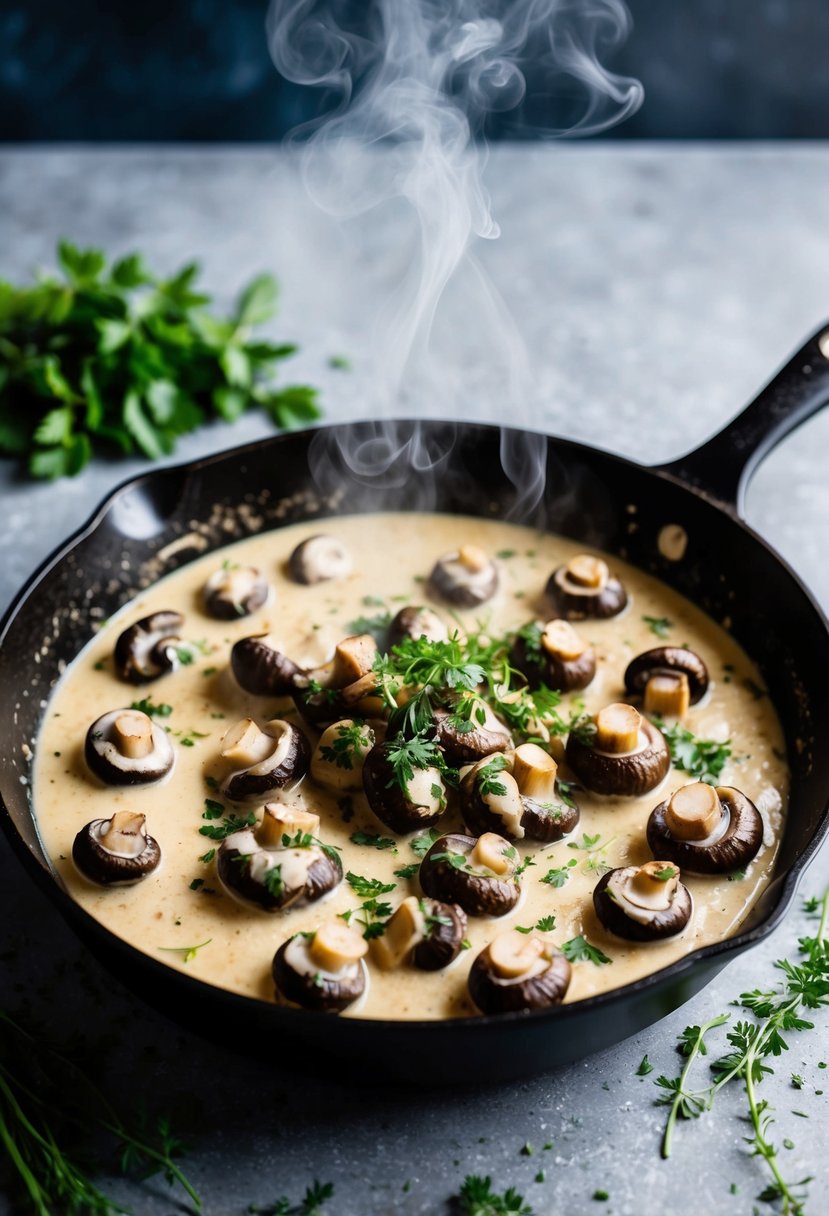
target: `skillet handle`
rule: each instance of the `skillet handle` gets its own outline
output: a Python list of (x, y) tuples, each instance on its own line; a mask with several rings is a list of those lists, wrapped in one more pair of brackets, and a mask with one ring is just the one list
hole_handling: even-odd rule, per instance
[(742, 515), (745, 491), (755, 470), (768, 453), (784, 438), (829, 402), (829, 322), (818, 330), (760, 392), (748, 406), (719, 432), (700, 446), (670, 464), (660, 466), (660, 470), (690, 485), (738, 515)]

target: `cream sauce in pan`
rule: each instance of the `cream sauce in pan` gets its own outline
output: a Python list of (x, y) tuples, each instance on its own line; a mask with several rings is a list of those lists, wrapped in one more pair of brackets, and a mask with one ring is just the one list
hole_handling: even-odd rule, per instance
[[(470, 542), (499, 557), (500, 588), (482, 608), (458, 611), (461, 624), (486, 619), (489, 632), (499, 634), (545, 614), (541, 595), (549, 573), (584, 548), (554, 535), (476, 518), (403, 514), (331, 519), (284, 528), (206, 556), (154, 585), (103, 626), (61, 679), (46, 709), (35, 760), (34, 806), (45, 847), (70, 893), (90, 914), (135, 947), (210, 984), (272, 1001), (271, 959), (284, 939), (361, 903), (346, 882), (316, 905), (274, 914), (243, 906), (221, 890), (213, 865), (199, 860), (214, 843), (200, 834), (206, 797), (217, 798), (204, 779), (225, 775), (219, 756), (222, 735), (240, 718), (251, 715), (260, 723), (285, 712), (286, 703), (242, 693), (227, 667), (231, 644), (244, 636), (270, 631), (300, 666), (323, 663), (358, 618), (426, 600), (424, 582), (437, 556)], [(551, 846), (518, 843), (519, 852), (536, 862), (522, 874), (522, 896), (516, 911), (499, 919), (469, 917), (468, 948), (447, 970), (429, 973), (406, 966), (384, 973), (369, 962), (367, 992), (347, 1013), (374, 1018), (443, 1018), (474, 1013), (465, 988), (470, 963), (496, 932), (555, 914), (557, 924), (550, 936), (558, 945), (582, 934), (612, 960), (609, 964), (574, 962), (568, 1003), (626, 984), (736, 930), (770, 877), (783, 825), (788, 780), (781, 727), (752, 662), (720, 626), (660, 582), (613, 558), (606, 559), (628, 590), (629, 605), (620, 617), (576, 626), (597, 651), (598, 675), (582, 696), (589, 711), (624, 698), (622, 674), (633, 655), (662, 643), (644, 617), (669, 618), (666, 641), (695, 649), (708, 665), (712, 685), (702, 703), (690, 709), (684, 724), (699, 737), (732, 741), (732, 754), (718, 783), (737, 786), (759, 805), (766, 825), (763, 848), (742, 878), (685, 876), (696, 908), (686, 932), (664, 944), (628, 945), (605, 932), (594, 915), (591, 893), (603, 869), (650, 860), (643, 830), (651, 808), (692, 777), (672, 769), (661, 788), (640, 799), (608, 799), (579, 793), (581, 820), (572, 836)], [(170, 730), (176, 753), (175, 772), (161, 784), (130, 789), (104, 787), (87, 772), (82, 754), (86, 729), (102, 713), (147, 697), (174, 707), (162, 723)], [(136, 886), (101, 889), (82, 879), (71, 862), (72, 839), (83, 825), (121, 809), (141, 811), (163, 854), (160, 868)], [(419, 890), (417, 878), (398, 879), (393, 872), (417, 860), (407, 837), (397, 838), (393, 850), (351, 843), (355, 830), (393, 836), (372, 814), (360, 793), (345, 812), (333, 796), (306, 781), (299, 795), (321, 818), (320, 838), (342, 849), (343, 870), (398, 885), (385, 899), (394, 905)], [(122, 682), (113, 674), (112, 649), (125, 626), (151, 612), (172, 607), (187, 615), (183, 638), (202, 644), (193, 663), (140, 688)], [(202, 609), (201, 588), (226, 559), (259, 567), (271, 585), (270, 598), (255, 614), (228, 623), (211, 619)], [(308, 587), (291, 582), (284, 564), (297, 542), (322, 531), (342, 539), (355, 559), (349, 577)], [(540, 881), (553, 868), (567, 871), (561, 888)], [(452, 831), (460, 822), (448, 811), (439, 826)], [(590, 849), (570, 847), (584, 842), (584, 835), (599, 838)], [(451, 623), (448, 607), (432, 604)]]

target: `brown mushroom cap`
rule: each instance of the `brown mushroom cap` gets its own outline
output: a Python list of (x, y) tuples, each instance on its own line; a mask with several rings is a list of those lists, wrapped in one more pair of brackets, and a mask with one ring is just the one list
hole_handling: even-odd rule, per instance
[(687, 926), (693, 911), (693, 902), (689, 891), (681, 881), (679, 868), (672, 862), (659, 860), (640, 866), (634, 865), (615, 869), (602, 876), (594, 890), (593, 899), (595, 911), (602, 925), (609, 931), (626, 940), (643, 942), (660, 940), (677, 935)]
[(341, 929), (358, 943), (347, 947), (351, 957), (334, 971), (322, 966), (313, 951), (318, 939), (328, 929), (325, 924), (310, 938), (304, 934), (297, 934), (279, 947), (273, 959), (272, 975), (278, 994), (285, 1000), (306, 1009), (328, 1013), (339, 1013), (357, 1000), (365, 990), (365, 967), (361, 957), (365, 952), (365, 944), (354, 931), (341, 924)]
[(602, 741), (598, 733), (591, 738), (572, 730), (568, 736), (565, 753), (569, 766), (587, 789), (602, 795), (637, 796), (648, 792), (660, 784), (669, 771), (671, 761), (668, 746), (661, 732), (648, 719), (640, 718), (638, 744), (633, 748), (615, 753), (596, 745)]
[(429, 578), (429, 588), (432, 593), (447, 602), (459, 607), (476, 607), (490, 599), (496, 592), (499, 581), (497, 567), (484, 551), (473, 545), (463, 545), (457, 550), (443, 555), (435, 564)]
[(300, 543), (292, 552), (289, 559), (289, 571), (294, 581), (303, 585), (312, 585), (322, 582), (345, 577), (350, 574), (353, 566), (351, 556), (343, 543), (335, 537), (320, 534), (311, 537)]
[(292, 723), (279, 719), (271, 720), (261, 731), (253, 719), (244, 719), (229, 730), (223, 740), (222, 756), (228, 763), (240, 765), (226, 777), (221, 787), (223, 795), (235, 801), (239, 801), (293, 785), (307, 775), (311, 758), (310, 744), (302, 731)]
[(611, 575), (604, 560), (588, 554), (580, 554), (552, 572), (545, 589), (545, 595), (556, 616), (569, 621), (591, 619), (606, 619), (618, 615), (627, 605), (627, 593), (619, 579)]
[(704, 696), (709, 684), (708, 672), (705, 664), (698, 654), (687, 648), (675, 646), (659, 646), (651, 649), (637, 656), (629, 663), (624, 676), (625, 689), (632, 695), (642, 695), (648, 682), (653, 677), (659, 675), (685, 675), (688, 681), (691, 704), (696, 704)]
[(530, 688), (538, 688), (541, 684), (565, 692), (586, 689), (594, 678), (596, 671), (596, 657), (594, 649), (581, 638), (567, 621), (556, 619), (544, 625), (540, 622), (532, 622), (516, 634), (510, 652), (510, 661), (524, 676)]
[(269, 912), (307, 905), (319, 899), (337, 886), (342, 881), (342, 865), (335, 850), (326, 848), (315, 842), (305, 847), (264, 847), (257, 838), (257, 829), (245, 828), (228, 836), (221, 844), (216, 859), (217, 873), (222, 884), (229, 893), (245, 902), (254, 904)]
[[(763, 821), (755, 805), (745, 794), (733, 787), (717, 787), (711, 792), (719, 805), (718, 823), (701, 838), (687, 838), (691, 824), (683, 828), (677, 816), (671, 816), (671, 804), (685, 793), (686, 802), (694, 795), (694, 787), (701, 783), (686, 786), (655, 808), (648, 820), (647, 829), (648, 846), (656, 857), (665, 857), (689, 872), (701, 874), (728, 873), (746, 867), (758, 852), (763, 842)], [(686, 839), (678, 833), (685, 831)]]
[(276, 647), (269, 635), (257, 635), (241, 639), (234, 644), (231, 650), (231, 665), (236, 681), (243, 690), (254, 695), (282, 696), (293, 692), (293, 677), (301, 669)]
[(449, 637), (449, 630), (440, 616), (432, 609), (425, 606), (407, 605), (399, 610), (390, 624), (388, 641), (390, 648), (400, 644), (406, 639), (418, 640), (423, 637), (433, 641), (447, 641)]
[[(577, 807), (560, 799), (556, 777), (557, 765), (538, 745), (527, 743), (518, 747), (514, 753), (487, 757), (463, 773), (459, 789), (459, 802), (465, 825), (472, 833), (497, 832), (511, 840), (526, 838), (551, 844), (572, 832), (579, 820), (580, 813)], [(497, 761), (505, 762), (505, 768), (497, 772)]]
[(176, 647), (182, 642), (179, 635), (186, 619), (179, 613), (168, 609), (151, 614), (133, 623), (119, 635), (113, 653), (116, 674), (120, 679), (135, 684), (147, 683), (176, 668), (179, 663)]
[(524, 936), (513, 929), (499, 936), (479, 953), (471, 966), (468, 982), (469, 993), (476, 1006), (485, 1014), (491, 1014), (549, 1008), (561, 1003), (568, 989), (571, 977), (571, 966), (563, 954), (537, 936)]
[[(518, 865), (516, 851), (505, 838), (488, 833), (479, 838), (452, 833), (438, 839), (423, 859), (419, 873), (420, 884), (425, 894), (442, 902), (458, 904), (468, 915), (502, 916), (511, 911), (516, 905), (520, 896), (520, 884), (514, 873)], [(477, 854), (481, 841), (492, 847), (493, 855), (498, 852), (505, 868), (500, 874), (486, 866), (478, 864)]]
[(441, 970), (454, 961), (462, 950), (467, 928), (467, 918), (463, 909), (456, 904), (424, 899), (421, 903), (426, 922), (426, 929), (423, 939), (415, 946), (412, 956), (412, 962), (417, 969), (428, 971)]
[(84, 755), (89, 770), (105, 784), (119, 786), (149, 784), (159, 781), (172, 770), (175, 758), (173, 749), (166, 731), (140, 710), (116, 709), (103, 714), (88, 729), (85, 741)]
[(398, 833), (402, 834), (429, 827), (437, 821), (447, 806), (445, 788), (439, 769), (432, 766), (422, 769), (413, 768), (413, 779), (405, 786), (399, 781), (389, 756), (401, 740), (395, 739), (376, 744), (369, 753), (363, 765), (362, 776), (363, 788), (372, 811), (383, 824)]
[(161, 852), (157, 841), (147, 833), (145, 815), (119, 810), (110, 819), (97, 819), (86, 824), (75, 837), (72, 851), (73, 861), (80, 872), (91, 881), (102, 886), (132, 885), (140, 881), (157, 868), (161, 859)]
[(269, 592), (268, 584), (258, 569), (253, 567), (231, 566), (219, 568), (207, 581), (203, 594), (205, 609), (210, 616), (223, 620), (236, 620), (257, 611), (267, 600)]
[(460, 729), (449, 709), (437, 709), (434, 714), (435, 740), (450, 765), (456, 767), (476, 762), (496, 752), (504, 752), (512, 748), (513, 740), (509, 729), (500, 721), (486, 704), (482, 702), (485, 714), (485, 722), (479, 723), (476, 718), (471, 723), (473, 729), (465, 731)]

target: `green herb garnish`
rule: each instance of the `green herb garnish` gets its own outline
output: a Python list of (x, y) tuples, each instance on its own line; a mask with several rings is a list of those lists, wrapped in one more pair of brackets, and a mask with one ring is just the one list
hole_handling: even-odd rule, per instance
[(674, 767), (686, 772), (699, 780), (712, 785), (716, 784), (732, 752), (730, 739), (724, 742), (699, 739), (690, 731), (678, 724), (667, 726), (660, 718), (654, 718), (654, 722), (664, 736), (669, 746)]
[(176, 953), (181, 955), (183, 963), (187, 963), (196, 957), (198, 951), (207, 945), (211, 943), (212, 939), (209, 939), (197, 945), (186, 947), (177, 947), (159, 948), (160, 952)]
[(370, 729), (363, 722), (352, 722), (347, 724), (341, 723), (337, 725), (335, 738), (331, 746), (321, 746), (320, 751), (321, 757), (327, 762), (333, 764), (337, 767), (349, 770), (353, 769), (355, 760), (370, 744)]
[(173, 711), (173, 707), (166, 703), (155, 704), (151, 698), (147, 697), (131, 703), (130, 709), (141, 712), (152, 717), (169, 717)]
[(208, 825), (201, 826), (198, 830), (200, 834), (214, 840), (221, 841), (234, 833), (256, 825), (256, 817), (254, 812), (250, 812), (245, 816), (229, 815), (219, 824), (214, 826)]
[(377, 879), (366, 878), (350, 871), (345, 874), (345, 879), (359, 898), (367, 898), (389, 893), (396, 888), (397, 883), (384, 883)]
[(651, 631), (659, 638), (664, 639), (668, 637), (668, 632), (674, 623), (666, 617), (656, 617), (643, 615), (642, 619), (649, 627)]
[(356, 831), (350, 835), (351, 842), (358, 845), (363, 845), (375, 848), (379, 850), (392, 850), (395, 854), (397, 851), (395, 839), (380, 836), (379, 834), (362, 831)]
[(591, 944), (584, 936), (580, 935), (564, 943), (562, 947), (562, 952), (569, 961), (588, 961), (596, 965), (602, 965), (611, 964), (613, 960), (606, 955), (601, 949)]
[(487, 1176), (467, 1175), (461, 1187), (458, 1199), (458, 1207), (465, 1216), (533, 1216), (533, 1208), (524, 1202), (524, 1197), (510, 1186), (502, 1195), (493, 1191), (491, 1178)]

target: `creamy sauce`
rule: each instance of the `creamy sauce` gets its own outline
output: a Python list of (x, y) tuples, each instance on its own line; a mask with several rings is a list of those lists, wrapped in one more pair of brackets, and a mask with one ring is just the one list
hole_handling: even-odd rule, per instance
[[(409, 603), (429, 603), (423, 583), (437, 557), (468, 542), (499, 556), (500, 589), (486, 605), (456, 613), (470, 627), (485, 617), (489, 631), (499, 635), (534, 618), (547, 619), (541, 594), (550, 572), (585, 548), (553, 535), (477, 518), (403, 514), (330, 519), (284, 528), (213, 553), (160, 581), (108, 622), (61, 679), (45, 711), (34, 771), (34, 806), (45, 847), (71, 895), (94, 917), (145, 953), (217, 986), (272, 1001), (271, 960), (281, 942), (361, 903), (346, 882), (316, 904), (275, 914), (244, 906), (222, 891), (212, 863), (199, 860), (215, 843), (201, 834), (206, 797), (219, 798), (205, 778), (222, 779), (226, 771), (219, 757), (222, 735), (240, 719), (250, 715), (260, 723), (285, 713), (291, 703), (250, 696), (237, 687), (228, 666), (230, 647), (240, 638), (269, 631), (294, 661), (309, 668), (325, 661), (356, 620)], [(769, 879), (782, 832), (788, 784), (781, 727), (768, 697), (755, 695), (760, 675), (740, 647), (712, 620), (660, 582), (613, 558), (606, 559), (629, 593), (629, 605), (619, 618), (575, 625), (597, 652), (597, 676), (582, 696), (590, 712), (624, 698), (623, 673), (631, 657), (663, 643), (643, 617), (670, 619), (666, 642), (687, 645), (704, 657), (712, 684), (702, 703), (690, 709), (683, 724), (701, 738), (732, 741), (732, 754), (718, 782), (741, 789), (760, 806), (766, 824), (763, 847), (742, 878), (683, 876), (695, 903), (687, 931), (669, 942), (629, 945), (605, 932), (593, 912), (592, 891), (604, 869), (650, 861), (643, 831), (651, 809), (692, 777), (672, 769), (661, 787), (642, 798), (626, 799), (579, 794), (581, 820), (571, 836), (551, 846), (518, 842), (518, 852), (536, 863), (523, 873), (521, 901), (511, 914), (497, 919), (469, 917), (469, 948), (445, 971), (426, 973), (407, 965), (386, 973), (367, 958), (367, 991), (347, 1015), (380, 1018), (443, 1018), (475, 1013), (465, 988), (469, 965), (496, 932), (555, 914), (557, 945), (582, 934), (613, 961), (607, 965), (576, 961), (567, 1003), (629, 983), (735, 931)], [(144, 697), (173, 706), (171, 715), (157, 720), (169, 730), (177, 758), (172, 775), (157, 785), (129, 789), (104, 787), (89, 775), (82, 757), (87, 727), (106, 710), (121, 708)], [(306, 780), (293, 797), (320, 816), (322, 841), (342, 848), (343, 870), (398, 885), (385, 899), (396, 907), (406, 896), (419, 893), (418, 878), (398, 879), (393, 871), (418, 860), (407, 837), (396, 838), (393, 850), (351, 843), (355, 830), (393, 837), (372, 815), (362, 793), (350, 793), (348, 803)], [(71, 862), (72, 841), (82, 825), (120, 810), (142, 811), (163, 855), (159, 869), (134, 887), (102, 889), (82, 879)], [(144, 686), (126, 685), (113, 674), (112, 651), (118, 634), (130, 623), (160, 609), (177, 609), (187, 616), (182, 638), (201, 643), (193, 663)], [(213, 620), (203, 611), (201, 589), (225, 559), (258, 567), (272, 586), (267, 604), (251, 615), (231, 622)], [(354, 570), (344, 579), (308, 587), (291, 582), (284, 563), (298, 542), (322, 531), (340, 538), (354, 557)], [(540, 881), (552, 868), (565, 869), (567, 880), (561, 888)], [(440, 831), (459, 830), (460, 820), (450, 810), (439, 822)], [(601, 838), (590, 850), (582, 847), (584, 835)], [(431, 604), (451, 624), (447, 606)], [(203, 943), (198, 952), (185, 960), (187, 949)]]

